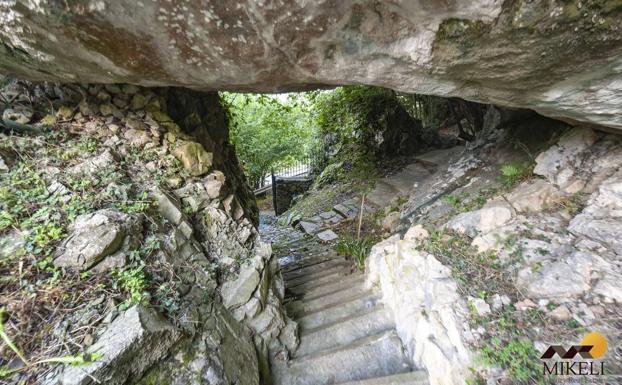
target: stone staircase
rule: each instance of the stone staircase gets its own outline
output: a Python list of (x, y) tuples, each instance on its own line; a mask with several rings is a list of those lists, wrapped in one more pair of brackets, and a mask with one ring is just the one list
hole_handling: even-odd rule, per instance
[(272, 363), (273, 385), (327, 385), (331, 384), (350, 385), (419, 385), (428, 384), (427, 373), (421, 370), (413, 371), (397, 333), (390, 313), (382, 306), (379, 293), (366, 289), (364, 283), (364, 274), (352, 266), (352, 262), (340, 257), (326, 245), (319, 244), (303, 257), (287, 257), (281, 266), (286, 286), (286, 307), (289, 316), (299, 324), (300, 345), (287, 362), (274, 359)]

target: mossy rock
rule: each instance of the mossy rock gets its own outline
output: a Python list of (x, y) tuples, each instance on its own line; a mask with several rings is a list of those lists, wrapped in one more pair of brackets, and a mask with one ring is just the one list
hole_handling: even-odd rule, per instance
[(56, 113), (56, 117), (61, 120), (70, 120), (73, 116), (73, 110), (69, 107), (64, 105), (60, 107), (59, 108)]
[(171, 122), (173, 121), (171, 117), (167, 114), (161, 111), (155, 111), (150, 113), (152, 118), (157, 122), (160, 123), (167, 122)]
[(184, 142), (172, 150), (172, 154), (179, 160), (191, 176), (199, 176), (208, 172), (212, 166), (213, 158), (213, 153), (207, 152), (200, 143), (192, 142)]

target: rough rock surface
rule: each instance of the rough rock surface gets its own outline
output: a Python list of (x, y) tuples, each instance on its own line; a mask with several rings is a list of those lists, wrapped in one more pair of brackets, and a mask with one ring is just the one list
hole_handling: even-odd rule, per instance
[[(66, 4), (48, 0), (33, 2), (3, 2), (0, 6), (0, 72), (16, 74), (31, 79), (52, 79), (67, 82), (123, 82), (147, 85), (174, 85), (205, 89), (232, 89), (262, 91), (290, 90), (341, 84), (364, 83), (426, 94), (453, 96), (510, 106), (531, 108), (545, 114), (622, 128), (620, 67), (622, 62), (622, 12), (615, 2), (569, 2), (557, 0), (544, 3), (527, 1), (505, 2), (494, 0), (452, 0), (439, 5), (422, 0), (365, 2), (326, 0), (319, 3), (239, 1), (205, 5), (201, 3), (180, 5), (164, 1), (146, 2), (104, 0), (85, 4)], [(117, 106), (109, 102), (104, 115), (112, 114)], [(132, 107), (139, 107), (144, 101), (131, 99)]]
[(170, 347), (174, 344), (179, 336), (179, 332), (159, 314), (153, 310), (138, 305), (129, 309), (114, 320), (102, 334), (97, 342), (89, 348), (88, 353), (99, 353), (103, 355), (95, 362), (86, 366), (70, 366), (64, 371), (60, 384), (65, 385), (89, 385), (99, 383), (118, 385), (125, 383), (129, 379), (134, 379), (139, 376), (156, 361), (166, 356)]
[(600, 185), (597, 192), (592, 195), (585, 210), (571, 221), (569, 226), (569, 230), (574, 233), (611, 246), (613, 250), (618, 256), (622, 256), (622, 169)]
[(72, 233), (57, 250), (57, 257), (54, 261), (54, 266), (61, 267), (74, 268), (80, 270), (88, 270), (97, 264), (105, 258), (115, 258), (114, 254), (120, 249), (118, 257), (136, 245), (136, 232), (140, 232), (140, 222), (138, 218), (113, 210), (105, 209), (94, 213), (78, 216), (72, 226)]
[[(528, 131), (511, 133), (501, 127), (481, 136), (464, 148), (445, 150), (440, 157), (417, 156), (417, 160), (427, 159), (432, 174), (411, 180), (417, 187), (412, 189), (408, 202), (401, 207), (398, 233), (374, 246), (366, 262), (368, 283), (381, 287), (384, 302), (392, 309), (399, 334), (413, 356), (414, 363), (428, 369), (431, 384), (463, 383), (471, 374), (469, 368), (492, 383), (503, 383), (511, 377), (508, 369), (483, 368), (476, 357), (484, 345), (495, 337), (508, 340), (494, 325), (509, 314), (527, 332), (537, 354), (552, 338), (551, 331), (567, 331), (566, 322), (575, 323), (589, 330), (599, 330), (613, 340), (620, 338), (618, 321), (622, 316), (618, 306), (622, 298), (622, 270), (620, 264), (620, 231), (622, 144), (620, 137), (582, 127), (536, 133)], [(527, 164), (534, 162), (533, 175), (509, 182), (503, 179), (500, 166), (523, 158)], [(614, 353), (605, 360), (607, 365), (618, 368), (619, 354)], [(529, 324), (525, 316), (538, 313), (542, 318), (540, 323)], [(531, 153), (507, 145), (519, 140)], [(582, 337), (575, 332), (563, 340), (572, 343)]]
[(453, 218), (446, 226), (455, 231), (473, 237), (477, 234), (482, 232), (486, 233), (508, 222), (512, 217), (512, 212), (511, 208), (507, 203), (503, 204), (496, 203), (478, 210), (462, 213)]
[(462, 384), (471, 364), (472, 356), (467, 346), (465, 337), (467, 308), (457, 291), (457, 285), (451, 278), (450, 269), (439, 262), (433, 255), (416, 251), (417, 242), (409, 240), (400, 240), (398, 236), (394, 236), (374, 246), (366, 262), (367, 284), (379, 286), (382, 290), (383, 300), (393, 312), (398, 334), (404, 343), (415, 366), (427, 368), (431, 385), (452, 384)]
[(173, 351), (167, 359), (158, 363), (137, 385), (165, 384), (178, 385), (228, 384), (251, 385), (256, 385), (260, 383), (258, 366), (255, 349), (249, 331), (236, 322), (227, 311), (220, 306), (214, 306), (203, 330), (193, 341), (188, 341)]
[(204, 148), (199, 144), (195, 142), (181, 144), (172, 151), (172, 154), (181, 161), (185, 169), (193, 176), (199, 176), (208, 172), (212, 164), (213, 154), (206, 152)]
[(229, 280), (222, 285), (221, 290), (222, 302), (226, 308), (232, 312), (234, 318), (238, 321), (248, 325), (254, 336), (254, 341), (260, 359), (259, 364), (262, 378), (266, 378), (269, 374), (269, 351), (294, 350), (297, 344), (297, 325), (286, 316), (282, 303), (284, 297), (283, 280), (280, 273), (276, 267), (276, 260), (271, 257), (271, 248), (269, 244), (259, 243), (255, 249), (254, 257), (240, 268), (237, 278)]

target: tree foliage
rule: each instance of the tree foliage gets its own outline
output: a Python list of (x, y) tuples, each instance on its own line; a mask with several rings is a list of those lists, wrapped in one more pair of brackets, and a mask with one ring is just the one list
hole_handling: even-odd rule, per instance
[(314, 145), (314, 126), (310, 115), (311, 103), (310, 94), (303, 93), (284, 95), (241, 94), (223, 92), (220, 97), (229, 113), (230, 140), (234, 145), (252, 186), (258, 187), (272, 168), (284, 167), (311, 154)]

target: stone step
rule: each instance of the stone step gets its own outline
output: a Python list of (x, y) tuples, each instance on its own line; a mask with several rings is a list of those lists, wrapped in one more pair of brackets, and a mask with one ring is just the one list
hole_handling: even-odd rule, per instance
[(362, 289), (364, 282), (364, 276), (361, 274), (353, 274), (342, 276), (332, 282), (320, 283), (313, 286), (311, 281), (307, 285), (303, 285), (296, 287), (287, 289), (286, 293), (294, 297), (305, 300), (309, 300), (333, 292), (346, 288), (357, 289), (357, 290)]
[(315, 271), (293, 275), (288, 275), (287, 277), (283, 277), (285, 282), (286, 287), (295, 287), (302, 284), (312, 284), (312, 283), (322, 279), (329, 279), (326, 277), (331, 276), (336, 277), (349, 275), (356, 271), (356, 268), (351, 261), (346, 260), (333, 265), (329, 265), (324, 269), (320, 269)]
[(334, 256), (326, 257), (309, 258), (301, 263), (297, 263), (295, 266), (288, 265), (287, 268), (281, 268), (282, 273), (283, 271), (283, 276), (312, 273), (316, 271), (321, 270), (323, 265), (326, 266), (336, 262), (343, 261), (345, 260), (345, 257), (335, 254)]
[(394, 323), (388, 311), (381, 306), (378, 306), (365, 312), (348, 316), (326, 325), (313, 329), (301, 332), (299, 348), (295, 351), (295, 357), (300, 357), (344, 346), (348, 346), (358, 340), (370, 335), (374, 335), (394, 328)]
[(340, 385), (429, 385), (429, 378), (427, 372), (422, 370), (396, 374), (383, 377), (380, 377), (357, 381), (353, 381), (337, 384)]
[(318, 311), (328, 307), (334, 306), (338, 304), (351, 301), (362, 296), (368, 296), (372, 294), (371, 291), (363, 291), (347, 289), (344, 289), (339, 291), (327, 294), (323, 296), (312, 299), (291, 301), (285, 304), (288, 315), (295, 318), (302, 317), (309, 313)]
[(394, 198), (401, 194), (399, 190), (392, 186), (388, 184), (382, 179), (376, 182), (376, 184), (374, 188), (370, 194), (366, 197), (366, 201), (370, 202), (377, 207), (380, 208), (387, 206)]
[(396, 174), (388, 178), (384, 179), (384, 182), (399, 191), (399, 195), (409, 195), (416, 182), (420, 182), (429, 177), (432, 174), (421, 164), (414, 163), (407, 166)]
[(351, 300), (333, 305), (307, 314), (296, 320), (301, 330), (303, 331), (317, 328), (344, 318), (350, 315), (367, 311), (379, 304), (381, 296), (373, 292), (372, 294), (362, 295)]
[(283, 258), (279, 259), (281, 270), (284, 272), (290, 272), (301, 268), (306, 266), (310, 266), (319, 263), (336, 259), (343, 258), (335, 252), (323, 252), (318, 254), (305, 254), (304, 256), (300, 256), (293, 254)]
[(283, 277), (286, 281), (319, 272), (326, 271), (332, 268), (337, 267), (341, 267), (345, 266), (352, 265), (352, 262), (347, 260), (343, 257), (339, 257), (334, 259), (318, 262), (312, 265), (301, 267), (297, 269), (288, 271), (283, 273)]
[(354, 266), (348, 265), (344, 266), (339, 266), (315, 273), (301, 276), (301, 277), (291, 279), (286, 281), (288, 288), (295, 288), (305, 285), (311, 287), (316, 286), (322, 283), (333, 282), (343, 276), (347, 276), (353, 274)]
[(405, 356), (401, 343), (395, 331), (389, 331), (361, 339), (348, 346), (293, 360), (286, 364), (273, 364), (273, 373), (276, 385), (326, 385), (382, 377), (398, 373), (407, 372), (411, 370), (410, 364)]
[(317, 278), (323, 277), (329, 274), (333, 274), (338, 270), (348, 269), (353, 267), (352, 262), (344, 258), (339, 260), (331, 261), (331, 263), (324, 263), (320, 265), (310, 266), (305, 271), (296, 271), (296, 273), (288, 273), (282, 276), (287, 285), (297, 285), (303, 282), (313, 281)]

